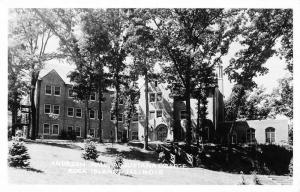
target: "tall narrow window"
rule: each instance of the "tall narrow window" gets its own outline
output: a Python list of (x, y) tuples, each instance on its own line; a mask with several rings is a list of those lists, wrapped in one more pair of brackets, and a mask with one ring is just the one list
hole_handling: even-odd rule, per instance
[(91, 92), (90, 99), (92, 101), (96, 101), (96, 93), (94, 91), (92, 94)]
[(55, 86), (54, 89), (54, 95), (56, 96), (60, 96), (61, 94), (61, 89), (60, 91), (61, 88), (57, 86)]
[(68, 107), (67, 111), (68, 109), (67, 113), (68, 111), (68, 116), (71, 117), (75, 116), (74, 115), (74, 108)]
[(60, 106), (58, 105), (53, 105), (53, 114), (55, 114), (59, 115), (60, 113)]
[(81, 128), (80, 127), (76, 127), (75, 130), (76, 135), (77, 137), (81, 137)]
[(149, 96), (150, 97), (149, 100), (151, 102), (155, 102), (155, 93), (150, 93)]
[(156, 116), (157, 118), (162, 117), (162, 110), (157, 110), (156, 112)]
[(68, 93), (68, 97), (73, 98), (74, 96), (74, 92), (72, 88), (69, 88)]
[(157, 93), (157, 100), (158, 102), (162, 101), (162, 93)]
[(254, 143), (255, 141), (255, 129), (254, 128), (251, 128), (247, 129), (247, 141), (250, 143)]
[(59, 133), (59, 125), (57, 124), (53, 124), (52, 127), (52, 134), (54, 135), (58, 135)]
[(51, 105), (49, 104), (45, 104), (44, 107), (44, 113), (47, 114), (51, 113)]
[(95, 110), (91, 110), (89, 111), (90, 119), (95, 119)]
[(82, 109), (81, 108), (77, 108), (76, 110), (76, 114), (75, 114), (77, 118), (81, 118), (82, 116)]
[(43, 125), (43, 134), (50, 134), (50, 125), (46, 123)]
[(51, 95), (52, 94), (52, 90), (50, 85), (46, 85), (45, 90), (45, 94), (47, 95)]
[(269, 127), (265, 129), (266, 139), (266, 143), (267, 143), (271, 144), (275, 142), (275, 128), (271, 127)]

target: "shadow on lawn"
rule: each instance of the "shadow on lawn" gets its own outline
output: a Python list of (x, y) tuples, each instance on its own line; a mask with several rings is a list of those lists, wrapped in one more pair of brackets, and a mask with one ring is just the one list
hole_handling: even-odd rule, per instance
[(44, 171), (30, 167), (25, 167), (27, 168), (20, 168), (25, 170), (27, 171), (30, 171), (38, 173), (44, 173)]
[(118, 154), (123, 156), (124, 158), (134, 160), (144, 161), (148, 161), (154, 163), (159, 163), (158, 160), (158, 155), (154, 152), (150, 151), (146, 152), (144, 152), (138, 149), (134, 148), (130, 148), (130, 150), (128, 151), (119, 151), (115, 148), (111, 147), (110, 148), (106, 148), (106, 152), (100, 152), (103, 154), (113, 155), (117, 155)]
[(26, 140), (26, 143), (30, 144), (32, 143), (41, 144), (53, 146), (58, 147), (72, 149), (81, 150), (84, 149), (80, 147), (80, 146), (72, 144), (68, 144), (58, 143), (50, 142), (34, 141)]

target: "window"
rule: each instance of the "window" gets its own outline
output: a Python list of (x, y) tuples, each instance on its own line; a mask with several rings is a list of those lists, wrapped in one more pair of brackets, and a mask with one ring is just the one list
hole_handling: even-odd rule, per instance
[(157, 110), (156, 112), (156, 116), (157, 118), (162, 117), (162, 110)]
[(76, 117), (81, 118), (82, 116), (82, 109), (81, 108), (77, 108), (76, 111), (76, 115), (75, 113)]
[(131, 139), (134, 140), (138, 140), (138, 132), (134, 131), (132, 132), (131, 133)]
[(133, 118), (132, 116), (132, 121), (137, 122), (138, 120), (138, 113), (134, 113)]
[(157, 100), (158, 102), (162, 101), (162, 93), (157, 93)]
[(61, 93), (60, 87), (55, 86), (54, 89), (54, 95), (56, 96), (60, 96), (60, 91)]
[(53, 114), (55, 114), (59, 115), (60, 113), (60, 106), (58, 105), (53, 105)]
[(118, 114), (118, 120), (119, 122), (123, 122), (123, 115), (122, 114)]
[(89, 135), (93, 137), (95, 137), (95, 129), (93, 128), (92, 127), (89, 131)]
[(67, 112), (67, 113), (69, 117), (73, 117), (74, 115), (74, 108), (72, 108), (68, 107)]
[(72, 88), (69, 88), (68, 93), (68, 97), (70, 97), (70, 98), (74, 97), (74, 92)]
[(48, 95), (52, 95), (52, 90), (50, 85), (46, 85), (45, 90), (45, 94)]
[(43, 134), (50, 134), (50, 125), (46, 123), (43, 125)]
[(81, 128), (80, 127), (76, 127), (75, 130), (76, 135), (77, 137), (81, 137)]
[(92, 92), (94, 93), (91, 93), (90, 98), (91, 101), (96, 101), (96, 93)]
[(181, 111), (180, 112), (180, 119), (187, 119), (187, 114), (185, 110)]
[(98, 119), (104, 120), (103, 119), (103, 111), (99, 112), (98, 110)]
[(247, 141), (250, 143), (254, 143), (255, 141), (255, 129), (254, 128), (251, 128), (247, 129)]
[(151, 102), (155, 102), (155, 93), (150, 93), (149, 96), (150, 97), (149, 101)]
[(68, 126), (67, 129), (68, 132), (72, 132), (73, 128), (73, 126)]
[(265, 129), (266, 139), (266, 143), (267, 143), (271, 144), (275, 142), (275, 128), (271, 127), (269, 127)]
[(51, 113), (51, 105), (49, 104), (45, 104), (44, 107), (44, 113), (47, 114)]
[(52, 127), (52, 134), (54, 135), (58, 135), (59, 133), (59, 125), (57, 124), (53, 124)]
[(113, 113), (111, 113), (111, 121), (115, 120), (115, 114)]
[(89, 114), (90, 119), (95, 119), (95, 110), (91, 110), (90, 109)]
[(149, 114), (149, 120), (154, 119), (155, 115), (155, 111), (150, 111)]
[(154, 81), (154, 84), (157, 89), (158, 86), (158, 81)]

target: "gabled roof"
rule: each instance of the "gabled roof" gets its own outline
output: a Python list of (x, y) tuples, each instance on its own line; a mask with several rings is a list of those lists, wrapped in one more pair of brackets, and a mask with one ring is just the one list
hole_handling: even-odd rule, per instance
[(38, 79), (42, 79), (49, 75), (49, 74), (54, 73), (66, 84), (67, 84), (65, 80), (62, 78), (60, 74), (58, 74), (58, 72), (54, 69), (52, 69), (52, 70), (48, 72), (48, 73)]

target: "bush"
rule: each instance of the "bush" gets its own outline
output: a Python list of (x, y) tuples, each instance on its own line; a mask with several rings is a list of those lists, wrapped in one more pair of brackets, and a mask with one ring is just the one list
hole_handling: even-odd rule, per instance
[(84, 158), (86, 160), (95, 160), (97, 159), (99, 155), (98, 156), (98, 151), (97, 151), (95, 143), (91, 141), (87, 140), (84, 147), (84, 153), (82, 154), (82, 158)]
[(293, 158), (292, 158), (289, 165), (289, 175), (292, 176), (293, 176)]
[(30, 157), (28, 153), (28, 151), (26, 147), (22, 141), (17, 137), (15, 137), (11, 147), (9, 149), (9, 153), (8, 162), (9, 166), (14, 167), (28, 167), (30, 163), (29, 161)]
[(122, 156), (121, 155), (117, 155), (114, 161), (114, 163), (111, 167), (113, 171), (117, 174), (120, 174), (122, 165), (123, 165), (124, 161)]
[(67, 131), (63, 130), (60, 132), (59, 139), (66, 140), (76, 140), (76, 135), (75, 131), (71, 130), (73, 131)]

